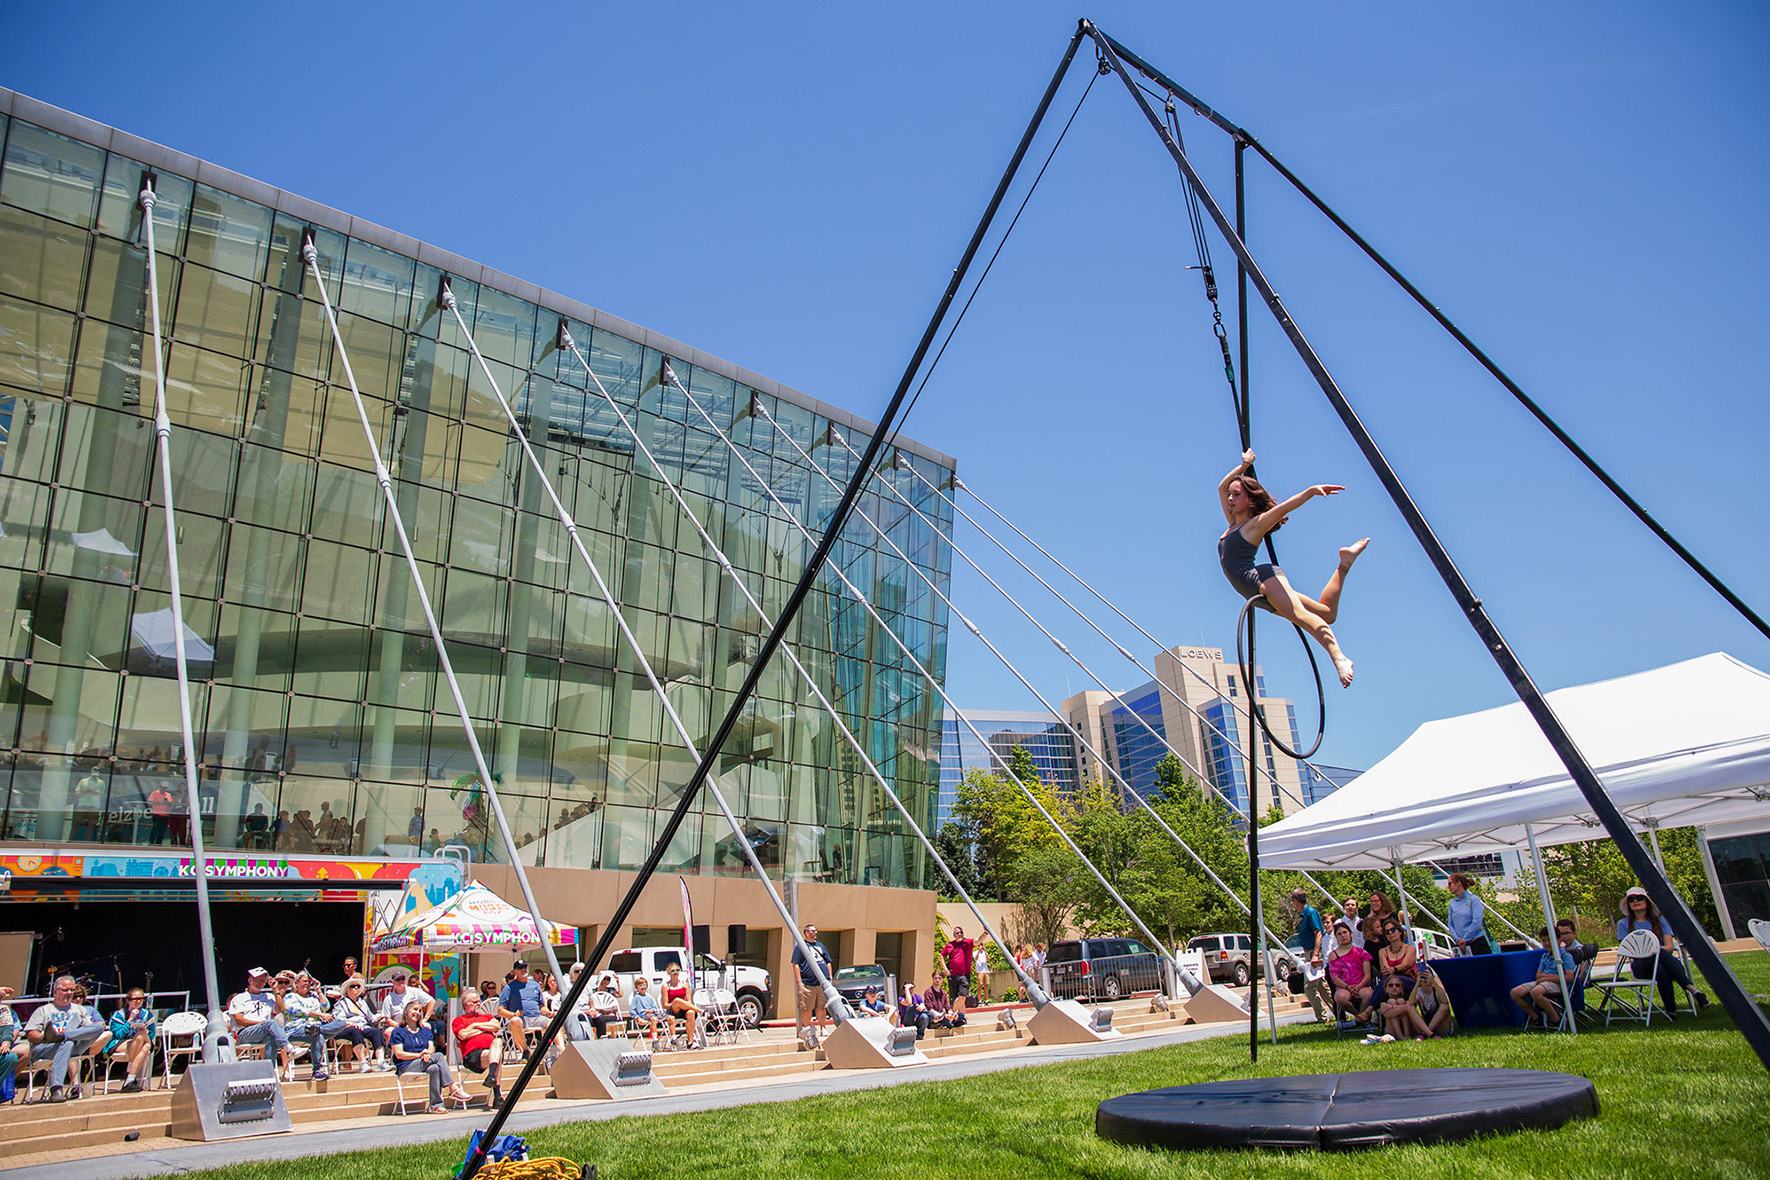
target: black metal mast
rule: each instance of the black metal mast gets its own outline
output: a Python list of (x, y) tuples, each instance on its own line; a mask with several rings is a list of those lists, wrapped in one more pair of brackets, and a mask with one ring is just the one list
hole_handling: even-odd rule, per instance
[[(1642, 884), (1709, 981), (1719, 999), (1765, 1067), (1770, 1069), (1770, 1024), (1627, 823), (1581, 751), (1490, 617), (1377, 444), (1286, 308), (1187, 157), (1126, 70), (1117, 43), (1084, 20), (1083, 25), (1184, 174), (1295, 349), (1368, 462), (1468, 620)], [(1237, 129), (1218, 118), (1219, 125), (1234, 133)], [(1201, 113), (1212, 113), (1194, 100)]]

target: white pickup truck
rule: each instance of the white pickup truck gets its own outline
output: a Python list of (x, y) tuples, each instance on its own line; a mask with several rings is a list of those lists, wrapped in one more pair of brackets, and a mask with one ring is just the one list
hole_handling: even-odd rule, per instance
[[(731, 993), (735, 998), (739, 1013), (746, 1026), (756, 1028), (772, 1006), (773, 998), (770, 973), (761, 968), (726, 964), (707, 955), (696, 958), (694, 986), (697, 990), (721, 990)], [(650, 947), (616, 951), (598, 975), (613, 974), (616, 978), (624, 1012), (633, 994), (633, 979), (641, 975), (648, 979), (650, 993), (661, 1001), (669, 967), (684, 967), (684, 981), (689, 957), (685, 947)]]

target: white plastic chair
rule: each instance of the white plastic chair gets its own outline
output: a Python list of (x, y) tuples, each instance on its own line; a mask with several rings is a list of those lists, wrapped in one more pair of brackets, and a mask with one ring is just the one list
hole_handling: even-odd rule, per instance
[[(428, 1110), (429, 1074), (425, 1069), (410, 1068), (394, 1074), (398, 1096), (395, 1103), (395, 1113), (402, 1116), (408, 1114), (408, 1106), (414, 1103), (419, 1106), (421, 1113)], [(444, 1088), (441, 1102), (446, 1109), (452, 1102), (459, 1110), (467, 1110), (472, 1098), (464, 1099), (452, 1093), (449, 1088)], [(415, 1085), (419, 1094), (416, 1099), (408, 1099), (405, 1088), (408, 1083)]]
[(1748, 927), (1750, 932), (1767, 953), (1770, 953), (1770, 920), (1755, 918), (1750, 920)]
[[(183, 1056), (198, 1061), (203, 1053), (202, 1040), (209, 1024), (206, 1015), (195, 1010), (171, 1014), (158, 1025), (158, 1035), (164, 1086), (170, 1088), (172, 1084), (172, 1066), (174, 1058)], [(191, 1037), (189, 1045), (173, 1045), (174, 1038)]]
[[(1650, 1028), (1652, 1011), (1657, 1001), (1657, 974), (1659, 963), (1660, 941), (1652, 930), (1640, 929), (1631, 932), (1618, 944), (1613, 972), (1608, 979), (1596, 979), (1591, 984), (1603, 997), (1602, 1006), (1607, 1027), (1613, 1019), (1641, 1020)], [(1653, 966), (1645, 978), (1634, 975), (1631, 962), (1639, 959), (1651, 959)], [(1615, 1001), (1621, 999), (1626, 1010), (1617, 1015)]]

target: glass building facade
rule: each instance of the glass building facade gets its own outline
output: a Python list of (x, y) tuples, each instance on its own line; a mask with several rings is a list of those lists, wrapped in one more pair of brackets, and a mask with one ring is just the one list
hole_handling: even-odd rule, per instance
[[(526, 863), (592, 869), (635, 869), (693, 769), (437, 294), (445, 272), (474, 336), (675, 705), (701, 744), (727, 711), (764, 630), (570, 354), (553, 346), (559, 318), (771, 617), (787, 597), (809, 549), (685, 400), (656, 380), (664, 357), (804, 525), (820, 532), (838, 497), (749, 406), (755, 396), (840, 484), (852, 474), (846, 450), (816, 444), (831, 420), (850, 432), (871, 426), (685, 346), (375, 226), (1, 91), (11, 118), (0, 115), (0, 644), (0, 838), (39, 845), (179, 843), (196, 821), (213, 848), (399, 857), (465, 843), (477, 859), (508, 860), (471, 781), (472, 761), (379, 489), (341, 363), (298, 248), (310, 226), (353, 367), (480, 740)], [(923, 854), (786, 661), (776, 658), (715, 768), (770, 871), (808, 879), (920, 887)], [(790, 628), (799, 656), (920, 820), (935, 813), (940, 700), (828, 573)], [(155, 393), (138, 193), (148, 163), (159, 176), (155, 228), (185, 617), (191, 654), (201, 816), (184, 814), (165, 546), (152, 424)], [(923, 663), (944, 676), (945, 608), (858, 518), (832, 555)], [(745, 872), (740, 849), (709, 798), (693, 812), (663, 859), (671, 872)], [(869, 492), (859, 505), (943, 589), (950, 557), (942, 536), (891, 498)], [(950, 534), (948, 506), (905, 473), (898, 486)], [(899, 443), (929, 480), (950, 480), (952, 461), (907, 441)]]
[(1004, 759), (1010, 759), (1016, 746), (1026, 750), (1043, 781), (1052, 785), (1060, 795), (1071, 795), (1079, 784), (1075, 741), (1056, 715), (1040, 711), (996, 711), (966, 711), (962, 713), (987, 740), (987, 746), (979, 742), (971, 729), (952, 716), (945, 717), (940, 755), (937, 825), (950, 819), (959, 781), (967, 770), (976, 769), (998, 774), (1002, 773), (1000, 765), (990, 753), (991, 748)]

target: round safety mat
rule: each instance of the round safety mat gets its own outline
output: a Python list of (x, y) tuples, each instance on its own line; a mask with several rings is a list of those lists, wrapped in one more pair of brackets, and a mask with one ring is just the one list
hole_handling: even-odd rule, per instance
[(1437, 1143), (1500, 1132), (1557, 1127), (1574, 1118), (1598, 1114), (1598, 1097), (1590, 1079), (1561, 1073), (1513, 1069), (1445, 1068), (1377, 1071), (1262, 1078), (1188, 1085), (1133, 1093), (1106, 1100), (1097, 1107), (1096, 1133), (1116, 1141), (1181, 1150), (1250, 1147), (1344, 1150), (1404, 1142)]

